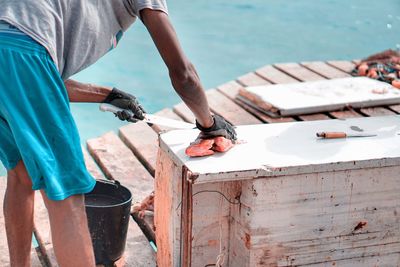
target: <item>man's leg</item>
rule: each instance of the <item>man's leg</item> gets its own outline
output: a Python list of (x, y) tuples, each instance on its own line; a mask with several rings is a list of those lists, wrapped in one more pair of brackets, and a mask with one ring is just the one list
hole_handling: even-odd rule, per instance
[(52, 239), (57, 260), (60, 266), (67, 267), (95, 267), (94, 253), (88, 228), (87, 219), (84, 204), (84, 199), (83, 195), (75, 195), (61, 201), (53, 201), (47, 198), (44, 192), (41, 192), (49, 213), (51, 227)]
[(13, 170), (8, 171), (7, 184), (3, 208), (5, 220), (6, 231), (10, 257), (11, 266), (22, 267), (30, 267), (30, 259), (31, 243), (33, 228), (34, 193), (32, 189), (32, 183), (30, 178), (26, 171), (25, 166), (21, 160)]

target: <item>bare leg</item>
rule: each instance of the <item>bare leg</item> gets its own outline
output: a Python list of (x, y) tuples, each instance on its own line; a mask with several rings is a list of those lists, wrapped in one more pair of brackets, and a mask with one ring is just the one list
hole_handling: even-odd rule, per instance
[(94, 267), (95, 263), (93, 249), (88, 227), (83, 195), (75, 195), (61, 201), (52, 201), (42, 192), (43, 198), (48, 210), (49, 214), (52, 235), (52, 239), (57, 260), (60, 266), (65, 267)]
[(32, 189), (32, 183), (22, 161), (17, 164), (16, 168), (8, 172), (7, 185), (5, 196), (3, 209), (4, 213), (6, 230), (10, 257), (10, 262), (11, 266), (22, 267), (30, 267), (30, 259), (31, 243), (33, 228), (34, 193)]

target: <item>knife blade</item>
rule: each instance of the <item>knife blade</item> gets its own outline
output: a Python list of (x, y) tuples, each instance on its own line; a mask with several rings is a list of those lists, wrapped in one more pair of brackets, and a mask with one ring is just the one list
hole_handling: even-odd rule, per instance
[(319, 132), (315, 134), (319, 137), (323, 139), (336, 139), (343, 138), (360, 137), (370, 137), (377, 136), (377, 134), (367, 133), (355, 133), (337, 132)]
[[(147, 123), (154, 124), (162, 126), (166, 126), (171, 128), (180, 129), (192, 129), (196, 128), (195, 124), (193, 124), (177, 120), (167, 118), (159, 116), (153, 114), (149, 114), (144, 114), (145, 119), (141, 120)], [(115, 114), (120, 111), (123, 111), (123, 109), (116, 107), (112, 105), (103, 103), (104, 104), (100, 104), (100, 110), (104, 112), (111, 112)], [(132, 113), (132, 118), (134, 117), (133, 113), (128, 110), (126, 111)]]

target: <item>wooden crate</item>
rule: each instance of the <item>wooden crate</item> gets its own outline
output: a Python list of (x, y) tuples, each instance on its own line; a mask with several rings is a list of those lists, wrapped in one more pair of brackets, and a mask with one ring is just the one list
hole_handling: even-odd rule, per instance
[[(237, 128), (239, 139), (244, 140), (244, 144), (238, 145), (228, 153), (199, 159), (190, 159), (184, 155), (184, 149), (198, 135), (196, 131), (174, 131), (161, 135), (156, 172), (155, 225), (158, 250), (157, 257), (158, 266), (192, 266), (196, 267), (215, 266), (217, 260), (223, 258), (223, 266), (237, 267), (278, 266), (400, 266), (400, 134), (400, 117), (396, 116), (379, 117), (241, 126)], [(318, 140), (314, 134), (319, 131), (353, 131), (355, 125), (367, 132), (377, 133), (376, 137), (329, 140)]]

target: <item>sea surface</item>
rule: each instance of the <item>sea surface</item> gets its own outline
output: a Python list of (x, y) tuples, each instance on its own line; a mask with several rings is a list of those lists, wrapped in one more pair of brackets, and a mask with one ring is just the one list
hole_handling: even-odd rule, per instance
[[(400, 0), (367, 1), (363, 0), (288, 0), (284, 1), (280, 0), (168, 0), (169, 14), (185, 51), (198, 70), (205, 88), (212, 88), (265, 65), (270, 63), (321, 60), (346, 60), (362, 58), (376, 52), (389, 48), (400, 49)], [(124, 35), (117, 48), (112, 51), (94, 65), (73, 77), (79, 81), (116, 87), (136, 95), (148, 112), (155, 112), (166, 107), (170, 107), (180, 101), (171, 86), (167, 71), (146, 29), (138, 20)], [(100, 113), (97, 104), (72, 104), (71, 108), (80, 132), (82, 144), (88, 139), (96, 137), (108, 131), (115, 131), (125, 123), (119, 121), (110, 114)], [(4, 174), (4, 170), (0, 170), (0, 175)]]

